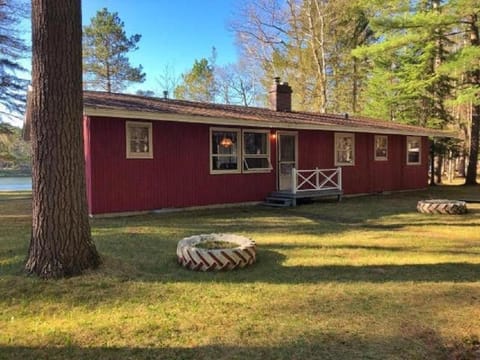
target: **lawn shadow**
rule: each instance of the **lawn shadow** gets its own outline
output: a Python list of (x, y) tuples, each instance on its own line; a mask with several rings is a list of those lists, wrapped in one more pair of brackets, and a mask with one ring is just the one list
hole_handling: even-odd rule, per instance
[(400, 282), (473, 282), (480, 281), (480, 264), (464, 263), (408, 264), (397, 265), (393, 264), (365, 265), (330, 265), (308, 266), (288, 266), (284, 264), (286, 257), (282, 254), (273, 250), (268, 250), (268, 246), (263, 246), (257, 253), (257, 263), (248, 268), (235, 270), (230, 272), (215, 272), (199, 273), (184, 269), (170, 274), (167, 281), (179, 282), (184, 281), (205, 282), (261, 282), (277, 284), (301, 284), (305, 283), (316, 284), (335, 282), (367, 282), (371, 283)]
[(83, 276), (53, 281), (44, 281), (35, 277), (29, 277), (22, 272), (24, 264), (20, 264), (6, 276), (0, 277), (0, 286), (5, 296), (0, 298), (0, 304), (9, 305), (15, 298), (30, 298), (34, 301), (40, 293), (42, 301), (50, 300), (77, 306), (93, 306), (117, 301), (124, 298), (141, 298), (148, 295), (152, 288), (146, 284), (158, 285), (165, 284), (197, 283), (202, 284), (249, 284), (260, 283), (284, 285), (342, 283), (372, 283), (379, 284), (391, 282), (413, 282), (418, 284), (428, 282), (447, 282), (470, 283), (480, 281), (480, 264), (464, 263), (413, 264), (395, 265), (391, 264), (379, 265), (340, 265), (294, 266), (285, 265), (286, 256), (265, 246), (258, 250), (256, 263), (248, 267), (231, 271), (205, 272), (191, 271), (180, 266), (176, 261), (176, 256), (163, 256), (158, 263), (150, 264), (142, 269), (137, 266), (138, 262), (129, 262), (123, 259), (109, 257), (99, 269), (89, 271)]
[[(216, 344), (187, 347), (162, 347), (160, 338), (159, 344), (148, 347), (94, 347), (80, 347), (75, 345), (31, 347), (23, 346), (0, 346), (0, 353), (3, 359), (46, 359), (50, 360), (61, 359), (100, 359), (104, 360), (129, 359), (173, 359), (192, 360), (227, 359), (274, 359), (278, 360), (289, 359), (358, 359), (363, 358), (374, 359), (397, 358), (423, 358), (446, 359), (452, 351), (441, 336), (431, 329), (421, 327), (405, 332), (401, 332), (397, 335), (387, 336), (361, 337), (349, 334), (341, 334), (333, 331), (312, 335), (306, 333), (304, 337), (275, 346), (263, 346), (243, 344), (235, 345)], [(465, 348), (463, 354), (468, 356), (470, 349)]]
[(25, 249), (14, 248), (12, 249), (5, 249), (0, 251), (0, 278), (5, 275), (20, 275), (23, 271), (23, 267), (25, 263), (26, 251)]
[(2, 276), (9, 275), (21, 275), (25, 262), (22, 258), (22, 260), (18, 259), (5, 261), (5, 262), (0, 259), (0, 279)]
[[(207, 219), (218, 222), (221, 226), (216, 226), (197, 218), (197, 222), (186, 226), (177, 222), (173, 225), (168, 222), (159, 225), (165, 233), (158, 235), (151, 232), (141, 233), (142, 222), (149, 225), (160, 219), (150, 218), (131, 222), (127, 230), (131, 232), (125, 239), (114, 235), (117, 231), (126, 227), (111, 228), (105, 233), (98, 234), (99, 242), (112, 256), (127, 262), (136, 267), (142, 279), (149, 281), (172, 282), (192, 281), (197, 282), (211, 281), (228, 282), (261, 282), (281, 284), (339, 282), (386, 282), (390, 281), (405, 282), (409, 281), (420, 282), (471, 282), (480, 280), (480, 264), (457, 261), (427, 264), (419, 264), (341, 265), (328, 265), (328, 258), (325, 265), (311, 266), (290, 266), (284, 253), (290, 250), (302, 249), (317, 251), (341, 250), (351, 251), (428, 253), (443, 255), (480, 255), (477, 251), (467, 249), (423, 250), (413, 244), (409, 246), (388, 246), (361, 244), (340, 244), (334, 245), (313, 243), (305, 244), (286, 243), (278, 242), (258, 245), (258, 262), (250, 268), (229, 272), (207, 273), (198, 273), (181, 268), (177, 265), (175, 256), (177, 242), (172, 240), (195, 234), (210, 233), (216, 228), (220, 232), (233, 232), (245, 235), (255, 227), (261, 227), (258, 224), (245, 228), (237, 226), (249, 220), (237, 218), (232, 226), (225, 226), (224, 219), (211, 219), (207, 215)], [(311, 221), (294, 231), (290, 230), (291, 236), (307, 233), (320, 236), (327, 233), (336, 233), (352, 229), (352, 225), (335, 224), (332, 228), (316, 221)], [(375, 224), (360, 224), (357, 229), (364, 230), (376, 226)], [(257, 233), (266, 234), (274, 230), (265, 225)], [(426, 222), (417, 225), (423, 226), (437, 223), (425, 217)], [(287, 233), (276, 225), (271, 226), (280, 234)], [(388, 229), (403, 226), (416, 226), (399, 223)], [(332, 256), (342, 256), (340, 251), (339, 255), (331, 252)], [(298, 212), (291, 216), (298, 217)]]

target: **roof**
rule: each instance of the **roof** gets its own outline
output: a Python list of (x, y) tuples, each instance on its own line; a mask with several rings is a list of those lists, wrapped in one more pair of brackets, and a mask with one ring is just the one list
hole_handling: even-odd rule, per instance
[(246, 126), (266, 128), (322, 130), (387, 134), (420, 135), (429, 136), (448, 137), (452, 134), (443, 131), (385, 121), (371, 118), (296, 111), (286, 112), (276, 111), (264, 108), (197, 102), (123, 94), (88, 91), (84, 91), (84, 114), (89, 116), (118, 117), (133, 119), (139, 119), (165, 121), (174, 121), (194, 123), (202, 123), (225, 126)]

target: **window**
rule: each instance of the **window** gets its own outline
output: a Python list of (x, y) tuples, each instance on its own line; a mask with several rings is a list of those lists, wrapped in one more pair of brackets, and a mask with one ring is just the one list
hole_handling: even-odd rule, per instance
[(270, 171), (272, 168), (270, 160), (270, 132), (267, 130), (246, 130), (226, 128), (210, 128), (210, 170), (212, 174), (238, 173), (242, 172), (246, 173), (263, 172)]
[(419, 137), (408, 136), (407, 139), (407, 164), (409, 165), (420, 164), (421, 162), (421, 138)]
[(240, 172), (239, 153), (238, 144), (240, 137), (240, 129), (230, 129), (212, 128), (210, 134), (211, 142), (210, 140), (211, 150), (210, 148), (211, 170), (212, 173), (229, 173)]
[(152, 123), (144, 122), (126, 122), (126, 157), (134, 159), (153, 159), (152, 138)]
[(376, 135), (374, 138), (374, 147), (375, 145), (374, 152), (374, 159), (377, 161), (383, 161), (388, 160), (388, 138), (389, 137), (385, 136)]
[(243, 171), (267, 171), (271, 169), (270, 156), (269, 135), (269, 131), (243, 130)]
[(355, 145), (355, 141), (354, 134), (342, 133), (335, 133), (335, 165), (354, 165), (354, 160), (355, 150), (354, 152)]

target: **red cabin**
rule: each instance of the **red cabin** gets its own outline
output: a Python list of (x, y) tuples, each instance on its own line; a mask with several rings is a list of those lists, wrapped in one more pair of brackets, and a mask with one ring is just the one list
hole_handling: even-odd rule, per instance
[(365, 118), (291, 111), (291, 90), (288, 84), (277, 81), (270, 92), (271, 109), (191, 102), (178, 100), (96, 92), (84, 92), (84, 127), (87, 189), (90, 214), (131, 212), (263, 201), (270, 194), (305, 194), (312, 191), (329, 191), (333, 194), (357, 194), (426, 188), (428, 174), (429, 136), (435, 135), (434, 130)]

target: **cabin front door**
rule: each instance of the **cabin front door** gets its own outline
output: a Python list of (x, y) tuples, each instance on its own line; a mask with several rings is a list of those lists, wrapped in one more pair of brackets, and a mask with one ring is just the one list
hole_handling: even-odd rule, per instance
[(278, 132), (277, 136), (278, 140), (278, 147), (277, 152), (278, 156), (277, 177), (278, 191), (292, 191), (292, 169), (294, 168), (298, 169), (297, 164), (297, 132)]

